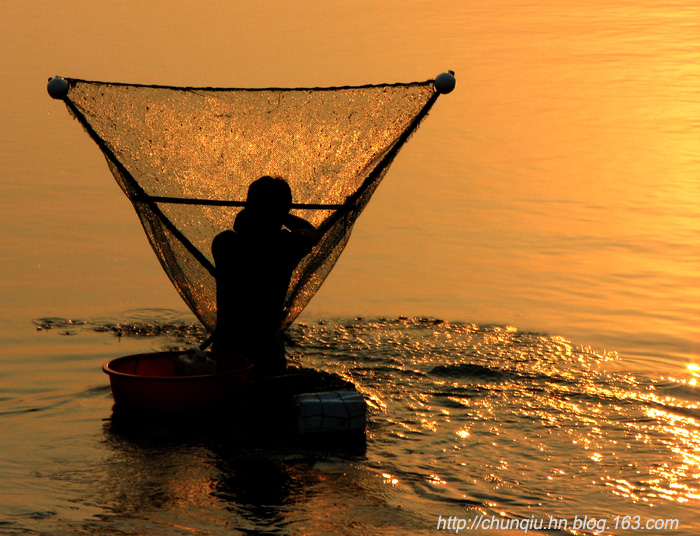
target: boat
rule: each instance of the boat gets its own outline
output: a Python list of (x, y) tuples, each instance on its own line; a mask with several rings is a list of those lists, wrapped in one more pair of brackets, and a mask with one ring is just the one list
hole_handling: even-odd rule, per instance
[(200, 374), (182, 373), (181, 368), (184, 360), (192, 355), (192, 351), (164, 351), (123, 356), (103, 364), (103, 370), (109, 377), (115, 404), (115, 411), (121, 414), (157, 419), (200, 419), (204, 417), (237, 422), (243, 428), (265, 428), (285, 431), (285, 435), (350, 434), (364, 433), (366, 424), (366, 403), (353, 384), (333, 374), (312, 369), (292, 368), (283, 374), (258, 379), (248, 380), (253, 364), (243, 357), (224, 355), (208, 352), (206, 358), (216, 363), (216, 370)]

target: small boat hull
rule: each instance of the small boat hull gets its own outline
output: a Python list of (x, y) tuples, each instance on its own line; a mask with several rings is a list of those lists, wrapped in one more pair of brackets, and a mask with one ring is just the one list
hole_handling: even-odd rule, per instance
[(245, 358), (211, 353), (217, 364), (217, 373), (197, 375), (179, 375), (181, 358), (187, 351), (172, 351), (131, 355), (111, 360), (103, 366), (104, 372), (109, 375), (115, 406), (123, 420), (151, 420), (154, 416), (158, 422), (176, 422), (182, 425), (189, 422), (221, 422), (222, 416), (229, 428), (253, 431), (259, 434), (290, 437), (301, 436), (364, 434), (366, 425), (366, 403), (353, 384), (334, 374), (310, 369), (291, 369), (282, 375), (256, 379), (248, 383), (248, 374), (254, 365)]

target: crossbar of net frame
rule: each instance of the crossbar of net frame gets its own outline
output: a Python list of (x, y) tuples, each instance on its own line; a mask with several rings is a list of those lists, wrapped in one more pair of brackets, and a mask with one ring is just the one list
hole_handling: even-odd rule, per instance
[[(137, 201), (148, 202), (193, 205), (220, 206), (223, 207), (245, 207), (247, 203), (244, 201), (224, 200), (220, 200), (197, 198), (185, 198), (143, 195), (138, 195), (132, 198)], [(333, 210), (343, 208), (347, 204), (299, 203), (291, 203), (291, 209), (318, 210)]]

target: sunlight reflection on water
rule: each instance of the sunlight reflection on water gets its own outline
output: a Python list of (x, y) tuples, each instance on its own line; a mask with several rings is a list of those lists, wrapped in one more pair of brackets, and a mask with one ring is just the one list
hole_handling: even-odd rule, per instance
[[(689, 382), (698, 371), (693, 366), (666, 376), (626, 372), (619, 356), (575, 345), (563, 337), (523, 332), (508, 326), (483, 326), (422, 318), (324, 320), (298, 324), (290, 333), (300, 346), (291, 349), (293, 362), (331, 371), (353, 381), (366, 397), (370, 410), (366, 446), (336, 445), (329, 450), (257, 442), (222, 423), (222, 428), (173, 427), (164, 423), (130, 424), (109, 417), (110, 395), (106, 377), (85, 363), (95, 360), (97, 347), (110, 354), (138, 353), (133, 344), (157, 350), (194, 345), (204, 337), (192, 319), (173, 312), (145, 310), (116, 315), (108, 321), (39, 319), (34, 337), (51, 341), (76, 340), (70, 347), (84, 350), (45, 363), (39, 391), (29, 381), (37, 358), (22, 356), (6, 363), (0, 400), (9, 466), (0, 494), (23, 487), (23, 508), (4, 498), (0, 507), (13, 521), (11, 527), (31, 529), (38, 522), (51, 534), (91, 531), (97, 534), (147, 527), (148, 533), (184, 533), (194, 527), (215, 532), (231, 525), (247, 531), (268, 530), (279, 533), (353, 533), (376, 530), (427, 534), (433, 530), (436, 515), (505, 515), (505, 519), (568, 517), (581, 513), (610, 519), (618, 514), (681, 519), (680, 534), (694, 534), (700, 475), (700, 398)], [(28, 431), (42, 435), (39, 442), (18, 441)], [(77, 332), (69, 339), (61, 334), (65, 325)], [(111, 328), (121, 326), (121, 337)]]

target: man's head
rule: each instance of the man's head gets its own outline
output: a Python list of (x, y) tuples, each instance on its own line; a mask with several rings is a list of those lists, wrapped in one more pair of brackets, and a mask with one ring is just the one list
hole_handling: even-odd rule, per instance
[[(266, 229), (272, 231), (279, 230), (289, 212), (292, 202), (292, 196), (290, 187), (284, 179), (264, 176), (254, 181), (249, 187), (245, 211), (245, 220), (254, 228), (260, 231)], [(238, 229), (242, 229), (243, 222), (241, 221)]]
[(246, 208), (250, 211), (255, 212), (263, 212), (273, 214), (280, 214), (284, 216), (289, 212), (292, 202), (292, 195), (290, 187), (284, 179), (267, 176), (263, 176), (249, 185)]

